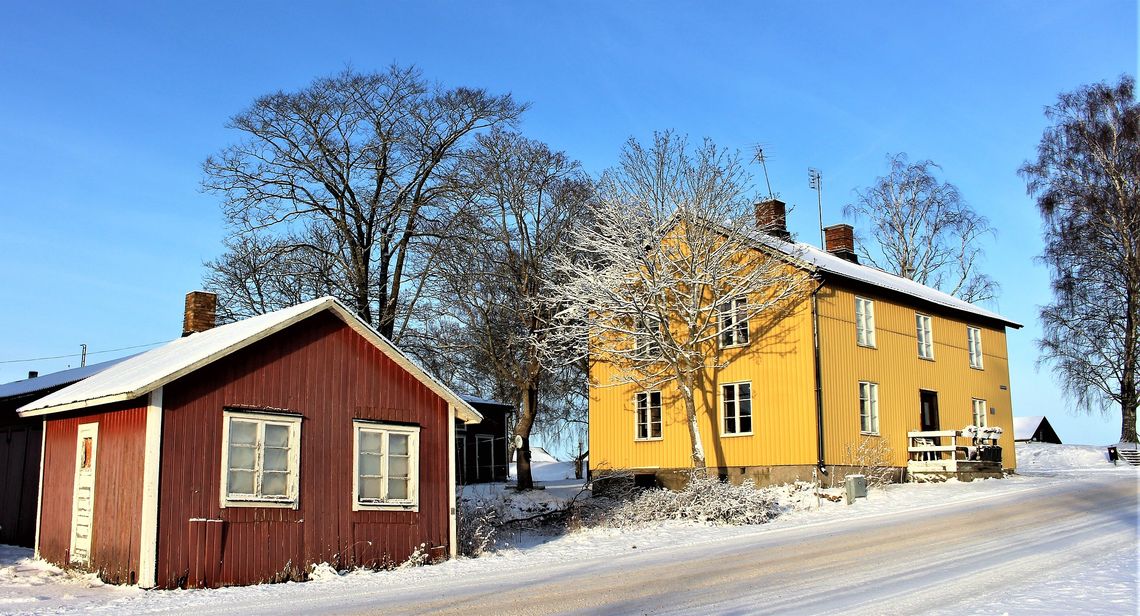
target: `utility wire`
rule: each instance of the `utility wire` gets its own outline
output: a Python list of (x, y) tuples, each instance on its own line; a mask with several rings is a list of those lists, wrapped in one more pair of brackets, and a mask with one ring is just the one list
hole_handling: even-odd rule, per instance
[[(0, 364), (22, 363), (27, 362), (80, 357), (82, 353), (68, 354), (55, 356), (9, 360), (0, 360)], [(113, 352), (143, 348), (165, 343), (167, 340), (155, 342), (145, 344), (98, 351), (88, 351), (86, 355), (104, 354)]]

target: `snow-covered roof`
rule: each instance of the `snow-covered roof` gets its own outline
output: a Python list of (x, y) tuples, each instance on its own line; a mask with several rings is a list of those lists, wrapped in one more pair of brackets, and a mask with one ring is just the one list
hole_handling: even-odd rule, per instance
[(126, 359), (109, 368), (19, 408), (20, 416), (33, 416), (79, 409), (101, 404), (135, 399), (200, 368), (322, 311), (330, 311), (372, 343), (394, 361), (454, 406), (459, 418), (470, 423), (481, 421), (482, 416), (459, 396), (416, 365), (389, 341), (333, 297), (325, 297), (218, 327), (175, 340), (160, 347)]
[(499, 407), (510, 408), (510, 404), (505, 403), (498, 401), (467, 394), (460, 394), (460, 397), (465, 401), (473, 405), (479, 405)]
[(1032, 416), (1018, 417), (1013, 417), (1014, 437), (1014, 441), (1027, 441), (1031, 440), (1038, 429), (1045, 416)]
[(1014, 328), (1021, 328), (1022, 325), (1003, 316), (917, 282), (865, 265), (852, 262), (808, 244), (784, 241), (756, 230), (750, 237), (760, 243), (802, 262), (810, 268), (832, 275), (913, 297), (923, 301), (956, 311), (972, 314), (988, 319), (997, 321)]
[(135, 355), (131, 355), (126, 357), (114, 359), (94, 364), (64, 370), (31, 378), (0, 384), (0, 399), (27, 395), (77, 382), (105, 370)]

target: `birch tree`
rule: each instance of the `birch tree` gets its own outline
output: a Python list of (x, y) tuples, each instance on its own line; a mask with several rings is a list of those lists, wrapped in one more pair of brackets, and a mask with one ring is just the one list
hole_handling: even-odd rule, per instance
[[(421, 242), (430, 232), (425, 221), (445, 217), (451, 202), (449, 176), (458, 152), (481, 130), (514, 123), (526, 108), (508, 95), (493, 95), (479, 88), (447, 88), (427, 82), (415, 68), (393, 66), (384, 72), (360, 73), (349, 70), (317, 80), (297, 92), (277, 92), (256, 99), (250, 108), (231, 118), (229, 126), (240, 133), (241, 139), (205, 161), (203, 187), (222, 196), (224, 214), (231, 231), (231, 250), (215, 265), (229, 261), (246, 243), (272, 244), (278, 253), (309, 253), (332, 261), (335, 279), (327, 281), (350, 306), (384, 335), (398, 342), (415, 291), (425, 276), (424, 260), (417, 257)], [(331, 242), (310, 241), (313, 228), (332, 235)], [(228, 275), (214, 279), (226, 283)]]
[(889, 173), (877, 179), (871, 186), (856, 191), (856, 200), (844, 208), (845, 215), (868, 222), (871, 241), (858, 237), (857, 248), (862, 259), (875, 267), (941, 290), (969, 302), (992, 299), (998, 291), (997, 282), (979, 270), (979, 261), (984, 256), (981, 241), (994, 233), (987, 219), (976, 212), (964, 201), (957, 187), (934, 176), (941, 167), (929, 160), (910, 163), (906, 154), (888, 155)]
[(1107, 412), (1112, 406), (1121, 409), (1121, 442), (1137, 443), (1137, 362), (1140, 357), (1140, 137), (1140, 105), (1135, 100), (1134, 77), (1125, 76), (1115, 85), (1096, 83), (1064, 94), (1044, 112), (1051, 124), (1043, 133), (1035, 160), (1026, 162), (1020, 171), (1042, 215), (1045, 247), (1040, 259), (1049, 267), (1054, 301), (1040, 309), (1043, 331), (1040, 361), (1052, 367), (1065, 390), (1082, 410)]
[[(554, 301), (563, 307), (551, 327), (559, 332), (558, 344), (573, 344), (593, 362), (606, 362), (617, 369), (613, 381), (591, 383), (599, 387), (633, 384), (648, 390), (673, 382), (679, 391), (690, 439), (692, 466), (698, 470), (706, 467), (706, 454), (699, 427), (698, 392), (707, 385), (707, 375), (725, 366), (717, 341), (723, 316), (755, 324), (750, 335), (762, 338), (762, 322), (775, 323), (807, 295), (809, 276), (800, 268), (789, 266), (789, 257), (771, 248), (777, 241), (762, 236), (749, 195), (751, 180), (739, 157), (707, 140), (694, 147), (673, 132), (657, 133), (647, 147), (630, 138), (621, 153), (617, 166), (604, 174), (592, 205), (591, 224), (570, 234), (572, 249), (559, 259), (555, 272), (566, 281), (558, 286)], [(793, 244), (779, 244), (791, 253)]]

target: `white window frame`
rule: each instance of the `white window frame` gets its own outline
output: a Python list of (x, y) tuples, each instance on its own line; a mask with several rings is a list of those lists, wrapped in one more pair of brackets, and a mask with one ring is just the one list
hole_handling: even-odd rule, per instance
[(859, 346), (871, 348), (876, 348), (875, 326), (874, 315), (874, 301), (860, 296), (855, 296), (855, 305), (856, 341)]
[(982, 346), (981, 329), (977, 327), (967, 326), (967, 332), (968, 344), (969, 364), (971, 368), (982, 370), (984, 367), (983, 353)]
[(880, 432), (879, 427), (879, 407), (878, 384), (870, 381), (860, 381), (858, 387), (860, 434), (879, 436)]
[[(389, 510), (419, 512), (420, 481), (419, 476), (420, 461), (419, 454), (420, 427), (357, 419), (353, 419), (353, 442), (352, 511)], [(360, 479), (359, 459), (360, 455), (360, 435), (363, 430), (382, 434), (381, 475), (382, 492), (386, 496), (388, 485), (388, 441), (390, 434), (408, 435), (409, 466), (408, 471), (409, 494), (407, 499), (391, 500), (362, 500), (359, 493)]]
[(972, 398), (972, 417), (973, 425), (980, 427), (988, 427), (988, 403), (985, 399)]
[(915, 312), (916, 324), (916, 332), (918, 355), (921, 359), (934, 360), (934, 346), (932, 330), (932, 318), (931, 316)]
[[(756, 415), (755, 417), (754, 393), (751, 381), (741, 381), (743, 382), (725, 383), (721, 384), (719, 388), (720, 406), (720, 433), (722, 437), (728, 437), (749, 436), (754, 434)], [(740, 398), (740, 385), (747, 385), (749, 390), (749, 413), (750, 429), (746, 432), (740, 430), (740, 412), (739, 408)], [(725, 397), (724, 392), (727, 387), (733, 387), (733, 400), (735, 408), (736, 431), (729, 433), (726, 429), (726, 421), (727, 417), (726, 410), (727, 399)]]
[(750, 343), (749, 319), (743, 317), (747, 315), (748, 306), (746, 297), (740, 296), (725, 300), (718, 308), (718, 331), (717, 338), (720, 348), (730, 348), (746, 346)]
[[(300, 445), (301, 441), (302, 417), (298, 415), (288, 414), (239, 411), (226, 409), (223, 413), (220, 494), (220, 506), (224, 508), (233, 507), (299, 508), (299, 501)], [(263, 468), (263, 445), (265, 426), (269, 424), (290, 427), (289, 442), (287, 493), (286, 497), (267, 497), (256, 494), (230, 494), (228, 484), (229, 472), (230, 428), (232, 420), (257, 424), (257, 442), (255, 458), (255, 490), (259, 489)]]
[(661, 326), (660, 321), (653, 317), (639, 318), (635, 326), (633, 353), (636, 358), (641, 359), (658, 359), (661, 355), (660, 341), (653, 334), (651, 327), (656, 324), (659, 334)]
[[(638, 392), (634, 397), (634, 441), (658, 441), (663, 440), (663, 422), (661, 398), (661, 392), (657, 390)], [(652, 421), (652, 396), (657, 395), (658, 422)], [(643, 423), (641, 415), (642, 411), (641, 402), (644, 398), (645, 402), (645, 420)], [(640, 437), (640, 429), (644, 422), (647, 437)], [(653, 435), (654, 423), (656, 423), (657, 435)]]

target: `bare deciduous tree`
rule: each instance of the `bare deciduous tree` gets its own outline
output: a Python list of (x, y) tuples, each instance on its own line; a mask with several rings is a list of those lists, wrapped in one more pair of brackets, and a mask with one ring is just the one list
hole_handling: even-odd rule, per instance
[(1134, 78), (1125, 75), (1116, 86), (1099, 82), (1064, 94), (1045, 113), (1052, 124), (1044, 132), (1035, 161), (1027, 162), (1020, 171), (1043, 216), (1045, 248), (1040, 259), (1050, 267), (1054, 301), (1040, 310), (1044, 337), (1039, 341), (1042, 362), (1050, 364), (1068, 394), (1087, 412), (1119, 406), (1122, 417), (1121, 442), (1136, 442), (1137, 361), (1140, 356), (1140, 126), (1140, 107), (1134, 97)]
[(517, 401), (518, 411), (513, 431), (522, 444), (517, 453), (518, 489), (532, 488), (529, 440), (536, 426), (543, 427), (548, 435), (560, 436), (583, 423), (585, 376), (574, 364), (551, 367), (539, 355), (552, 307), (546, 300), (556, 279), (550, 275), (554, 255), (561, 251), (572, 228), (583, 220), (592, 185), (577, 162), (541, 143), (510, 132), (496, 130), (480, 135), (455, 170), (455, 188), (467, 207), (450, 222), (453, 239), (438, 244), (439, 265), (431, 282), (442, 321), (434, 329), (451, 334), (428, 343), (447, 350), (449, 358), (470, 364), (472, 369), (458, 367), (444, 372), (475, 380), (476, 391), (489, 385), (496, 394)]
[[(234, 231), (233, 243), (256, 242), (272, 245), (277, 252), (307, 251), (336, 262), (332, 271), (343, 279), (329, 281), (338, 294), (382, 333), (398, 342), (401, 309), (411, 309), (402, 293), (418, 285), (424, 271), (417, 261), (417, 243), (428, 230), (424, 221), (444, 216), (452, 187), (446, 180), (458, 151), (472, 132), (514, 122), (525, 109), (508, 95), (496, 96), (479, 89), (461, 88), (446, 89), (426, 82), (417, 69), (393, 66), (383, 73), (359, 73), (348, 70), (316, 81), (298, 92), (265, 95), (232, 119), (229, 126), (243, 133), (243, 139), (204, 162), (204, 188), (222, 195), (226, 219)], [(313, 225), (334, 237), (332, 244), (309, 241)]]
[(710, 375), (724, 366), (717, 341), (726, 304), (736, 320), (749, 320), (758, 339), (763, 335), (762, 317), (770, 315), (772, 323), (806, 296), (809, 277), (802, 269), (790, 266), (787, 258), (757, 241), (758, 228), (749, 192), (751, 179), (738, 157), (707, 140), (691, 148), (683, 137), (667, 132), (657, 134), (647, 148), (631, 138), (623, 149), (618, 166), (602, 176), (590, 226), (572, 233), (573, 250), (560, 258), (556, 272), (567, 280), (559, 286), (555, 302), (564, 307), (553, 326), (561, 335), (553, 340), (558, 345), (577, 344), (580, 353), (617, 368), (613, 382), (591, 383), (592, 387), (634, 384), (649, 390), (669, 381), (676, 383), (683, 403), (691, 442), (693, 467), (703, 470), (707, 458), (700, 434), (696, 397)]
[(978, 270), (978, 262), (984, 253), (980, 245), (981, 239), (994, 233), (987, 219), (977, 213), (965, 203), (956, 187), (935, 177), (933, 172), (941, 168), (929, 159), (910, 164), (906, 154), (887, 155), (890, 170), (886, 176), (877, 178), (872, 186), (856, 191), (856, 201), (844, 207), (845, 215), (869, 221), (874, 250), (863, 237), (859, 237), (858, 247), (862, 258), (875, 267), (941, 290), (969, 302), (993, 299), (999, 286), (993, 279)]

